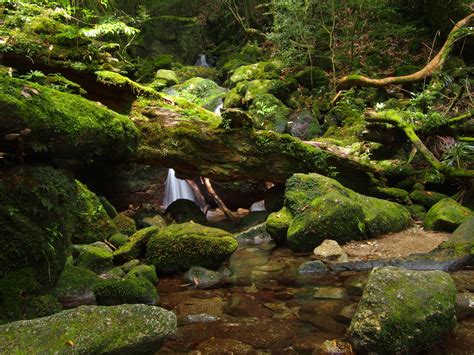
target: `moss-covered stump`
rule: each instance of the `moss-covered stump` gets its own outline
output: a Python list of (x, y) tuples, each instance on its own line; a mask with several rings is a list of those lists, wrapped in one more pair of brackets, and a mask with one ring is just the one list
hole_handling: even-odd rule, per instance
[(172, 225), (158, 231), (151, 236), (147, 246), (147, 258), (149, 263), (155, 265), (157, 271), (166, 273), (180, 271), (185, 271), (192, 266), (200, 266), (214, 269), (219, 267), (236, 250), (238, 245), (235, 239), (228, 233), (219, 229), (206, 227), (195, 223), (185, 223), (183, 224)]
[(91, 241), (108, 238), (115, 227), (106, 213), (96, 195), (89, 191), (85, 185), (71, 179), (64, 172), (49, 167), (35, 166), (21, 166), (1, 173), (0, 190), (0, 241), (2, 245), (0, 252), (0, 271), (3, 273), (31, 266), (39, 283), (44, 289), (54, 287), (64, 266), (71, 240), (84, 240)]
[(95, 285), (93, 291), (97, 301), (97, 304), (102, 305), (106, 305), (133, 304), (139, 303), (148, 304), (156, 304), (158, 297), (157, 292), (155, 287), (148, 279), (140, 277), (131, 277), (123, 280), (108, 280)]
[(423, 223), (424, 229), (441, 231), (452, 232), (460, 225), (474, 215), (473, 211), (461, 205), (454, 200), (449, 198), (445, 198), (437, 203), (432, 207), (430, 209), (424, 218)]
[(185, 199), (178, 199), (172, 203), (167, 207), (166, 211), (176, 223), (181, 223), (192, 222), (197, 223), (203, 225), (207, 224), (207, 220), (205, 216), (199, 207), (192, 201)]
[(60, 277), (57, 285), (53, 292), (53, 293), (65, 307), (69, 307), (87, 304), (91, 304), (95, 303), (95, 298), (93, 294), (93, 287), (101, 281), (97, 274), (90, 270), (80, 267), (75, 266), (67, 263)]
[(349, 329), (349, 336), (353, 345), (357, 351), (384, 354), (415, 353), (428, 348), (443, 340), (444, 336), (454, 329), (456, 322), (454, 306), (455, 302), (456, 290), (454, 283), (449, 274), (441, 271), (413, 271), (388, 267), (390, 268), (374, 269), (371, 273), (357, 310)]
[(30, 155), (40, 154), (62, 159), (71, 159), (87, 163), (101, 161), (116, 161), (131, 155), (135, 152), (138, 141), (138, 132), (130, 119), (95, 103), (78, 96), (62, 92), (22, 80), (0, 76), (0, 109), (3, 113), (0, 118), (0, 136), (14, 134), (18, 138), (11, 140), (0, 139), (0, 149), (5, 152), (18, 153), (18, 148)]
[(137, 231), (136, 225), (134, 220), (123, 213), (119, 213), (113, 220), (117, 228), (119, 233), (129, 236), (133, 234)]
[(122, 305), (113, 307), (85, 306), (59, 313), (49, 317), (26, 321), (20, 321), (0, 326), (0, 353), (67, 353), (72, 352), (93, 354), (152, 353), (159, 349), (166, 339), (175, 334), (177, 327), (176, 317), (173, 313), (157, 307), (142, 305)]
[(407, 210), (400, 205), (392, 202), (364, 196), (346, 188), (333, 179), (316, 174), (296, 174), (287, 181), (285, 196), (285, 206), (281, 211), (270, 215), (267, 221), (267, 230), (274, 240), (280, 243), (287, 241), (290, 248), (296, 251), (311, 251), (327, 238), (342, 243), (353, 240), (371, 238), (379, 235), (402, 230), (410, 224), (411, 218)]
[(95, 272), (101, 272), (109, 268), (113, 268), (113, 258), (111, 252), (102, 248), (98, 246), (90, 245), (74, 245), (72, 250), (73, 254), (74, 261), (74, 265), (83, 268), (91, 270)]
[(152, 235), (160, 229), (155, 226), (142, 229), (137, 232), (130, 237), (125, 244), (113, 252), (113, 260), (116, 265), (121, 265), (125, 263), (134, 259), (140, 258), (145, 256), (146, 252), (146, 247), (149, 240)]

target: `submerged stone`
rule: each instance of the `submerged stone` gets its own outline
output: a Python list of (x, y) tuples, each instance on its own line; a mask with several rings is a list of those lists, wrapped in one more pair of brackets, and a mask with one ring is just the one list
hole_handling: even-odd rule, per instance
[(413, 353), (429, 348), (442, 340), (456, 325), (455, 311), (454, 307), (456, 290), (453, 280), (447, 273), (440, 271), (415, 271), (393, 268), (382, 268), (373, 270), (349, 329), (349, 336), (353, 345), (357, 351), (374, 352), (382, 354)]
[(184, 279), (189, 283), (193, 284), (195, 288), (200, 289), (207, 289), (222, 283), (228, 280), (231, 275), (231, 271), (226, 268), (216, 271), (206, 269), (202, 267), (192, 266), (184, 275)]
[(298, 273), (303, 274), (311, 274), (324, 273), (328, 271), (328, 269), (326, 265), (321, 261), (319, 260), (315, 260), (317, 261), (311, 261), (303, 263), (298, 269)]
[(313, 296), (313, 297), (317, 299), (342, 299), (346, 297), (347, 295), (345, 288), (337, 287), (319, 287), (315, 289)]
[(110, 307), (90, 306), (83, 306), (47, 317), (26, 321), (20, 321), (0, 326), (0, 353), (67, 353), (71, 352), (84, 353), (105, 353), (109, 354), (130, 353), (146, 353), (156, 351), (177, 329), (176, 315), (159, 307), (140, 305), (122, 305)]

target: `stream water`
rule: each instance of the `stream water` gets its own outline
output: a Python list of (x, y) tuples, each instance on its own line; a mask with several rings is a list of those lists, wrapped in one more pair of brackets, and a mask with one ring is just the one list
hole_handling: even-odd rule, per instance
[[(178, 353), (197, 351), (204, 353), (254, 353), (258, 352), (283, 353), (313, 353), (325, 340), (343, 339), (353, 313), (357, 306), (367, 275), (363, 273), (349, 273), (305, 276), (298, 273), (298, 267), (304, 262), (309, 260), (309, 256), (298, 256), (285, 248), (276, 248), (272, 241), (256, 245), (241, 245), (231, 258), (227, 266), (233, 273), (228, 282), (210, 290), (198, 290), (189, 285), (179, 276), (161, 278), (158, 287), (160, 298), (159, 305), (176, 313), (178, 317), (179, 327), (177, 335), (166, 343), (160, 351)], [(431, 350), (425, 354), (473, 354), (474, 344), (474, 319), (470, 318), (459, 323), (458, 328), (454, 334), (436, 348)], [(454, 277), (460, 287), (474, 287), (474, 273), (465, 270), (467, 278)]]

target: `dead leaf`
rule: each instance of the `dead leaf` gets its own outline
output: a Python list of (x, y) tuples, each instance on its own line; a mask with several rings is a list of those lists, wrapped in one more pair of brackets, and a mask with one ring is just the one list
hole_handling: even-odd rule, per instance
[(11, 141), (14, 140), (18, 139), (20, 136), (20, 134), (16, 133), (10, 133), (12, 134), (8, 134), (4, 136), (4, 139), (7, 140)]

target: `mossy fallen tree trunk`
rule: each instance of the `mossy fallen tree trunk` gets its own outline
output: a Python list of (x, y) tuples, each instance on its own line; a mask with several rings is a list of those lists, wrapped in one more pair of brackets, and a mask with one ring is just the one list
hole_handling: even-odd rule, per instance
[(342, 154), (305, 143), (291, 136), (269, 131), (258, 131), (245, 124), (245, 114), (237, 110), (225, 113), (222, 123), (216, 115), (212, 121), (185, 119), (174, 111), (159, 108), (147, 107), (145, 111), (149, 117), (134, 120), (143, 135), (137, 160), (147, 164), (171, 167), (184, 176), (203, 176), (219, 181), (251, 180), (256, 181), (269, 181), (282, 183), (296, 172), (317, 172), (323, 175), (332, 176), (357, 190), (364, 189), (373, 184), (380, 178), (380, 173), (368, 165), (365, 165)]
[(59, 159), (68, 159), (82, 162), (107, 161), (118, 161), (126, 158), (135, 152), (138, 144), (138, 131), (131, 120), (127, 117), (110, 110), (98, 103), (89, 101), (77, 95), (68, 94), (26, 81), (0, 75), (0, 151), (17, 155), (18, 158), (37, 156)]
[(412, 74), (403, 76), (389, 77), (378, 79), (371, 78), (364, 76), (355, 74), (346, 76), (339, 80), (338, 85), (338, 89), (343, 90), (354, 86), (371, 87), (383, 87), (395, 84), (404, 84), (417, 82), (431, 76), (435, 73), (441, 70), (447, 58), (451, 52), (455, 42), (462, 37), (473, 34), (472, 28), (468, 28), (464, 30), (471, 22), (474, 18), (474, 13), (472, 13), (455, 24), (446, 41), (441, 49), (435, 57), (422, 69)]

